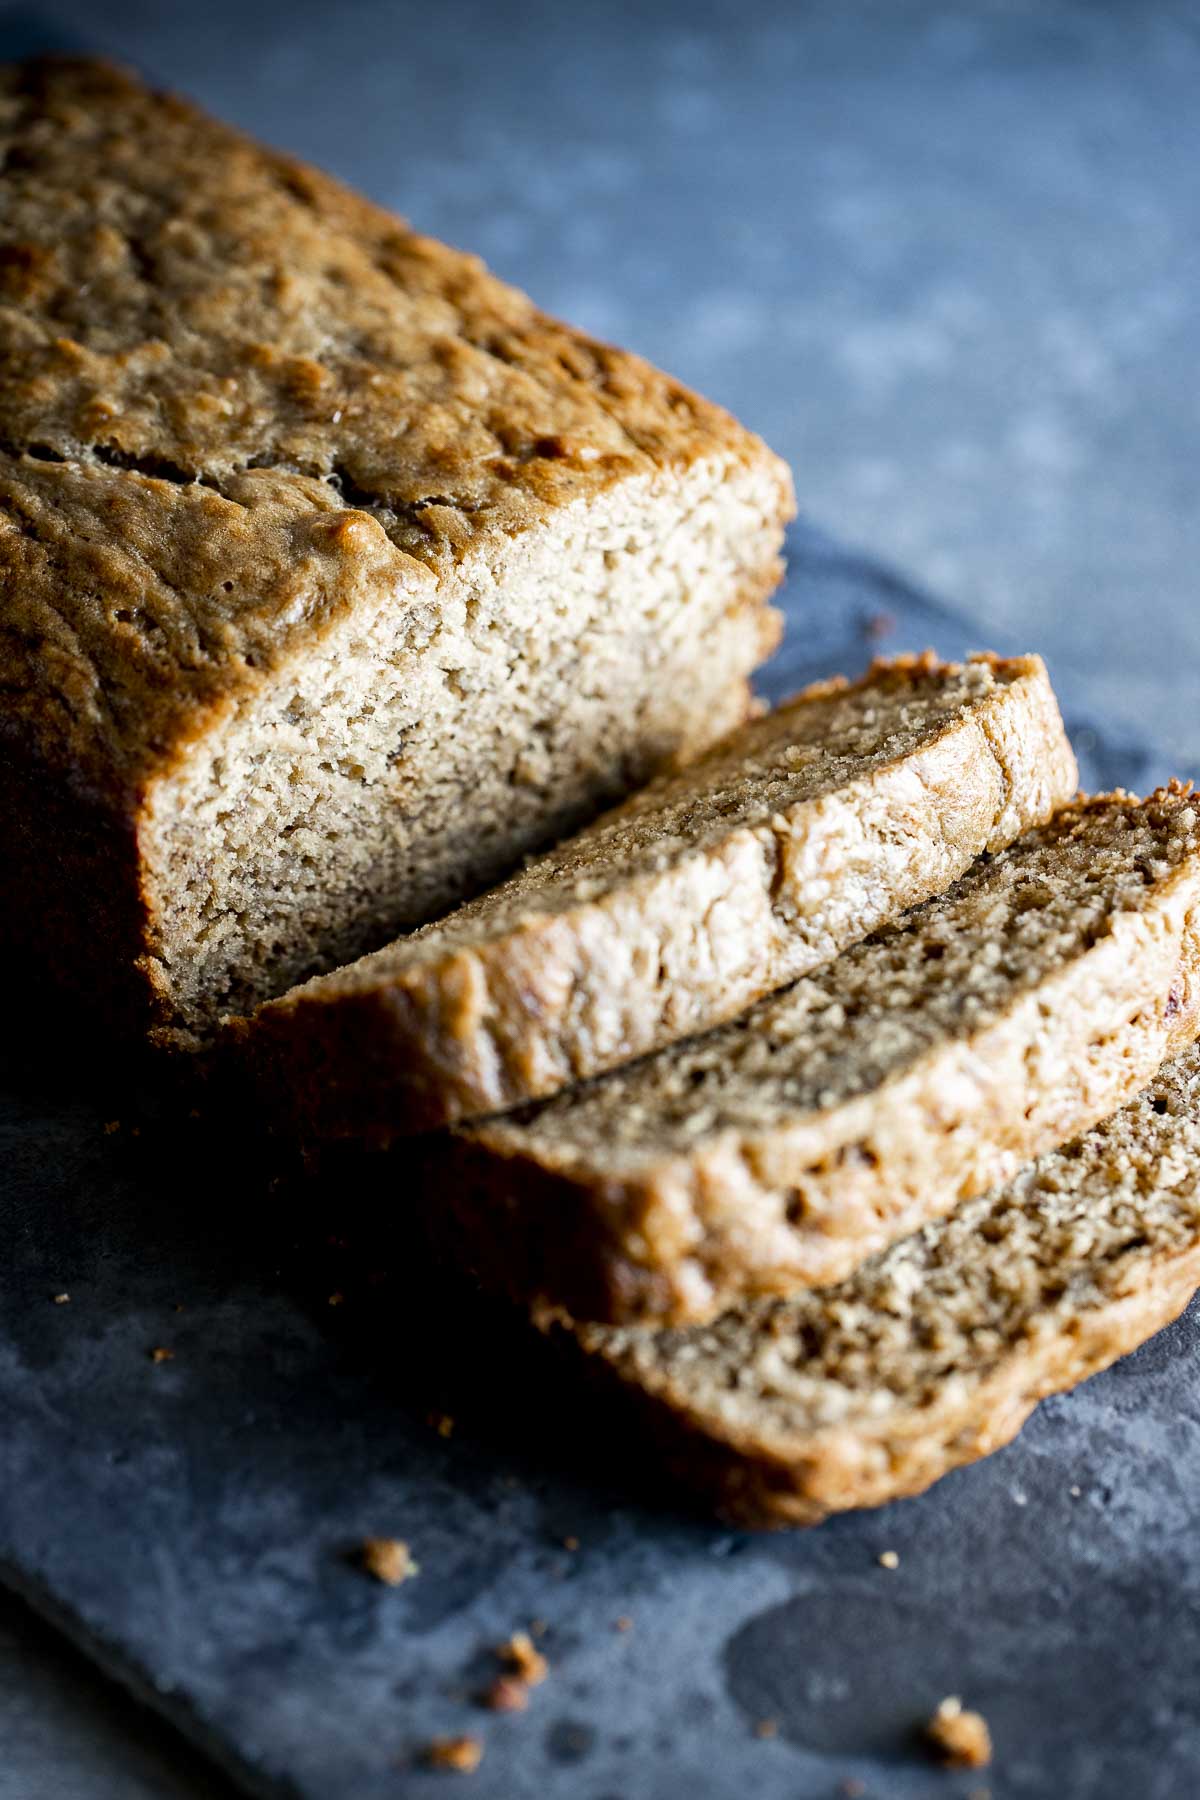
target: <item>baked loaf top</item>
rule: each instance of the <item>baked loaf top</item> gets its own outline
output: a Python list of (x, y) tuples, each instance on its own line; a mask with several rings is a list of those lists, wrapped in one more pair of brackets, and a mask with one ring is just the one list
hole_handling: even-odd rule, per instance
[(862, 944), (726, 1025), (527, 1111), (456, 1129), (457, 1180), (442, 1184), (442, 1206), (455, 1217), (463, 1250), (486, 1276), (582, 1318), (677, 1323), (711, 1317), (740, 1296), (836, 1282), (886, 1244), (1015, 1174), (1021, 1164), (1118, 1108), (1200, 1030), (1200, 819), (1188, 791), (1174, 786), (1141, 803), (1122, 793), (1072, 805)]
[(919, 1490), (948, 1469), (996, 1449), (1014, 1435), (1039, 1398), (1083, 1379), (1158, 1330), (1181, 1310), (1200, 1281), (1200, 1051), (1193, 1046), (1165, 1068), (1130, 1105), (1065, 1148), (1049, 1152), (1012, 1182), (901, 1241), (840, 1285), (783, 1300), (746, 1303), (708, 1326), (660, 1331), (579, 1326), (574, 1333), (581, 1348), (655, 1403), (659, 1428), (668, 1413), (681, 1429), (673, 1444), (679, 1463), (708, 1478), (726, 1508), (748, 1523), (814, 1522), (834, 1510), (873, 1505)]
[(821, 684), (738, 730), (685, 770), (661, 776), (594, 824), (450, 915), (268, 1004), (243, 1035), (257, 1065), (268, 1064), (290, 1111), (313, 1134), (386, 1136), (516, 1105), (718, 1023), (956, 879), (982, 850), (998, 850), (1075, 791), (1076, 769), (1044, 667), (1037, 657), (941, 664), (929, 655), (878, 663), (859, 682)]
[(6, 666), (5, 735), (81, 782), (146, 781), (219, 713), (348, 609), (406, 595), (411, 606), (434, 605), (437, 573), (616, 483), (711, 459), (774, 469), (784, 512), (790, 485), (782, 463), (724, 413), (635, 357), (598, 344), (547, 318), (473, 258), (431, 241), (334, 181), (101, 63), (49, 60), (0, 70), (3, 230), (0, 246), (0, 557)]

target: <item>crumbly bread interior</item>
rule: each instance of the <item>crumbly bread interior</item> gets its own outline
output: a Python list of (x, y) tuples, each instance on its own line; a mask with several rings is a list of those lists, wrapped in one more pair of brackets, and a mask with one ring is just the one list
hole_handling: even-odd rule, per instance
[(436, 597), (352, 617), (249, 702), (226, 729), (200, 744), (178, 774), (157, 786), (145, 840), (159, 913), (161, 973), (180, 1010), (196, 1022), (247, 1006), (447, 908), (672, 759), (686, 759), (741, 720), (747, 675), (773, 643), (773, 617), (760, 603), (775, 578), (778, 498), (772, 471), (702, 465), (684, 475), (632, 480), (564, 513), (497, 556), (471, 556), (442, 577)]
[(979, 1031), (1001, 1015), (1007, 1006), (1110, 931), (1115, 914), (1140, 911), (1154, 885), (1196, 852), (1200, 837), (1197, 811), (1185, 795), (1165, 791), (1144, 804), (1119, 796), (1068, 808), (994, 858), (984, 857), (946, 894), (925, 903), (826, 967), (717, 1030), (549, 1101), (528, 1117), (487, 1125), (488, 1141), (510, 1151), (535, 1154), (568, 1171), (574, 1166), (629, 1177), (731, 1132), (770, 1131), (879, 1087), (941, 1041)]
[(1093, 1314), (1152, 1284), (1156, 1265), (1195, 1246), (1200, 1232), (1200, 1050), (1194, 1046), (1165, 1067), (1133, 1103), (1065, 1148), (1044, 1155), (1007, 1186), (976, 1199), (891, 1247), (837, 1286), (784, 1299), (746, 1303), (704, 1327), (659, 1330), (581, 1325), (574, 1329), (583, 1349), (606, 1360), (624, 1379), (667, 1399), (699, 1428), (736, 1445), (793, 1458), (821, 1432), (837, 1427), (868, 1440), (919, 1432), (931, 1408), (965, 1413), (972, 1392), (1008, 1360), (1020, 1358), (1050, 1336), (1069, 1344)]
[[(452, 950), (503, 936), (530, 914), (546, 917), (627, 887), (721, 841), (740, 828), (766, 827), (786, 809), (852, 788), (882, 766), (909, 758), (969, 707), (997, 689), (1029, 675), (1028, 666), (981, 658), (960, 666), (929, 660), (880, 665), (861, 681), (805, 694), (741, 728), (683, 771), (666, 773), (575, 837), (532, 861), (502, 884), (442, 919), (322, 979), (317, 986), (323, 995), (365, 987)], [(789, 928), (804, 942), (804, 920), (789, 918)]]

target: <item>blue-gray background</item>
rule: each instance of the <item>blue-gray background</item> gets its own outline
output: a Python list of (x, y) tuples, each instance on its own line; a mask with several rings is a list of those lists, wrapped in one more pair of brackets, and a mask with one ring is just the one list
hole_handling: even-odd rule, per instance
[[(1097, 713), (1152, 727), (1178, 767), (1200, 764), (1200, 614), (1192, 598), (1199, 555), (1200, 8), (1190, 4), (934, 3), (716, 4), (388, 4), (65, 2), (0, 17), (0, 50), (80, 44), (127, 58), (255, 132), (332, 168), (428, 230), (476, 250), (555, 312), (648, 355), (731, 407), (793, 462), (802, 509), (825, 528), (892, 561), (981, 621), (981, 631), (1042, 649)], [(135, 1800), (225, 1792), (15, 1611), (0, 1612), (0, 1794), (22, 1800)]]

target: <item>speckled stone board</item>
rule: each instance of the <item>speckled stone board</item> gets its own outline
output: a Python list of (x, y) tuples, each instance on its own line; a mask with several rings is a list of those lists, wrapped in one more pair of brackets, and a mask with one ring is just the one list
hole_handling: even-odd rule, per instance
[[(405, 1249), (403, 1160), (365, 1217), (350, 1173), (317, 1189), (269, 1185), (258, 1152), (160, 1102), (111, 1092), (10, 1031), (0, 1101), (0, 1573), (108, 1669), (174, 1721), (252, 1793), (332, 1800), (443, 1793), (460, 1778), (475, 1800), (819, 1799), (854, 1781), (886, 1800), (964, 1800), (969, 1795), (1175, 1800), (1200, 1764), (1200, 1577), (1194, 1555), (1200, 1473), (1199, 1316), (1194, 1312), (1140, 1353), (1070, 1397), (1047, 1402), (1014, 1446), (915, 1500), (801, 1533), (733, 1535), (656, 1490), (627, 1443), (511, 1316), (429, 1282)], [(980, 634), (894, 577), (803, 530), (792, 538), (788, 639), (765, 684), (776, 695), (831, 669), (857, 670), (875, 648), (963, 652)], [(985, 1712), (997, 1746), (988, 1776), (939, 1771), (922, 1751), (916, 1728), (950, 1692)], [(537, 1619), (552, 1670), (524, 1713), (494, 1714), (477, 1705), (499, 1642)], [(1078, 706), (1069, 678), (1061, 683), (1088, 784), (1149, 785), (1167, 772), (1146, 745), (1111, 739)], [(367, 1579), (352, 1554), (368, 1534), (408, 1539), (421, 1573), (395, 1590)], [(481, 1737), (482, 1765), (470, 1778), (425, 1772), (420, 1750), (435, 1733)]]
[[(464, 1794), (615, 1800), (741, 1795), (806, 1800), (859, 1777), (874, 1800), (968, 1795), (1174, 1800), (1197, 1786), (1196, 1352), (1189, 1320), (1108, 1377), (1043, 1410), (1011, 1451), (888, 1513), (765, 1541), (731, 1537), (647, 1498), (567, 1445), (593, 1422), (574, 1399), (548, 1401), (514, 1343), (478, 1343), (483, 1324), (350, 1281), (325, 1229), (265, 1210), (255, 1178), (203, 1128), (102, 1132), (131, 1111), (54, 1061), (37, 1068), (10, 1025), (0, 1124), (0, 1395), (0, 1542), (13, 1580), (257, 1789), (334, 1799), (459, 1791), (403, 1768), (427, 1732), (481, 1729), (488, 1749)], [(771, 690), (863, 661), (868, 620), (894, 614), (880, 648), (1000, 643), (1000, 627), (1049, 654), (1091, 782), (1146, 786), (1167, 770), (1117, 718), (1149, 721), (1180, 764), (1200, 758), (1197, 458), (1200, 52), (1194, 0), (805, 0), (458, 0), (246, 1), (51, 0), (0, 13), (0, 52), (89, 47), (127, 58), (261, 136), (325, 164), (434, 233), (477, 251), (555, 312), (647, 354), (730, 406), (794, 463), (806, 511), (972, 605), (970, 629), (810, 537), (790, 588), (793, 619)], [(72, 1665), (40, 1646), (38, 1683), (0, 1629), (0, 1795), (7, 1800), (112, 1800), (227, 1791), (130, 1720)], [(525, 1716), (495, 1719), (454, 1698), (483, 1679), (489, 1642), (529, 1615), (547, 1618), (553, 1673)], [(987, 1776), (946, 1776), (919, 1759), (909, 1729), (943, 1693), (961, 1690), (991, 1717), (999, 1759)], [(369, 1587), (340, 1557), (366, 1530), (411, 1536), (424, 1572), (395, 1594)], [(425, 1429), (426, 1395), (453, 1373), (476, 1404), (448, 1442)]]

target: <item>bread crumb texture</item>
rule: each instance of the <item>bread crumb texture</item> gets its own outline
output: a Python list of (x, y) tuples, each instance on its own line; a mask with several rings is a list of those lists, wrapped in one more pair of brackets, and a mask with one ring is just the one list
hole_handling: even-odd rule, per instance
[(419, 1564), (413, 1559), (408, 1543), (395, 1538), (373, 1537), (365, 1540), (360, 1551), (363, 1568), (377, 1580), (389, 1586), (397, 1586), (419, 1573)]
[(468, 1774), (477, 1771), (483, 1758), (484, 1746), (480, 1738), (470, 1735), (436, 1737), (428, 1744), (424, 1758), (431, 1768), (442, 1771)]
[(517, 1631), (498, 1649), (497, 1654), (523, 1682), (530, 1686), (540, 1685), (548, 1677), (549, 1663), (544, 1654), (537, 1650), (530, 1634), (524, 1631)]
[(489, 1684), (484, 1694), (484, 1703), (490, 1710), (510, 1712), (527, 1710), (529, 1702), (528, 1684), (515, 1676), (498, 1676)]
[(927, 1738), (938, 1756), (950, 1767), (977, 1768), (988, 1766), (992, 1759), (992, 1743), (989, 1729), (985, 1719), (977, 1712), (964, 1709), (961, 1700), (955, 1696), (948, 1696), (939, 1705), (926, 1728)]

